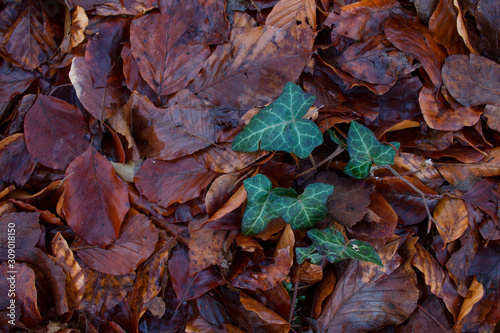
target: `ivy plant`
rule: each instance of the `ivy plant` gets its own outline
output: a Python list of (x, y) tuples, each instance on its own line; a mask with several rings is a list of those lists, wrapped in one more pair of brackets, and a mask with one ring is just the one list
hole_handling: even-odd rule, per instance
[[(391, 145), (380, 143), (372, 132), (366, 127), (352, 120), (348, 133), (347, 142), (347, 147), (350, 159), (343, 171), (349, 176), (360, 179), (366, 178), (370, 173), (371, 168), (373, 163), (379, 166), (394, 164), (395, 152), (396, 152)], [(397, 150), (401, 146), (398, 142), (390, 142)]]
[[(236, 151), (252, 152), (259, 149), (271, 151), (283, 151), (295, 154), (298, 158), (305, 158), (311, 154), (312, 150), (323, 142), (322, 132), (312, 120), (302, 118), (313, 104), (315, 97), (304, 92), (295, 84), (289, 81), (280, 96), (254, 116), (242, 132), (235, 137), (231, 148)], [(333, 185), (315, 183), (308, 185), (300, 196), (294, 189), (273, 188), (270, 180), (262, 174), (258, 174), (244, 181), (244, 186), (247, 193), (247, 206), (243, 216), (241, 230), (244, 235), (255, 235), (264, 230), (271, 220), (281, 216), (294, 229), (309, 229), (324, 219), (327, 215), (326, 201), (333, 192)], [(308, 235), (313, 243), (310, 247), (296, 249), (299, 264), (308, 259), (317, 264), (324, 259), (333, 262), (349, 258), (373, 262), (382, 265), (378, 254), (370, 244), (357, 240), (350, 240), (346, 243), (341, 233), (331, 228), (322, 230), (314, 229), (308, 231)], [(395, 153), (391, 146), (381, 144), (369, 129), (353, 121), (348, 132), (347, 147), (351, 159), (344, 170), (348, 174), (357, 178), (364, 178), (369, 175), (372, 164), (385, 165), (394, 162)], [(340, 144), (346, 145), (341, 138), (330, 133), (331, 139)], [(399, 143), (391, 143), (395, 146), (399, 147)]]
[(302, 119), (314, 102), (315, 97), (306, 93), (297, 85), (292, 82), (288, 82), (285, 87), (282, 94), (274, 101), (259, 111), (251, 120), (242, 132), (237, 135), (232, 144), (232, 149), (236, 151), (250, 152), (257, 151), (259, 148), (268, 151), (283, 151), (292, 153), (301, 158), (306, 158), (312, 151), (316, 147), (323, 143), (323, 137), (321, 131), (314, 122), (308, 119)]

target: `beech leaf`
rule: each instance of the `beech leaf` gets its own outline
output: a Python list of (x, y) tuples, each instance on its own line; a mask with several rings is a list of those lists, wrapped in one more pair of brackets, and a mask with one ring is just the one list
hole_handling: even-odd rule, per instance
[(303, 92), (300, 87), (292, 82), (288, 82), (285, 87), (282, 94), (273, 102), (265, 107), (256, 115), (251, 120), (242, 132), (238, 134), (234, 140), (232, 146), (232, 150), (249, 152), (258, 151), (260, 142), (260, 149), (272, 151), (282, 151), (293, 153), (301, 158), (307, 157), (312, 151), (316, 147), (321, 144), (323, 140), (321, 132), (314, 122), (308, 119), (301, 119), (312, 105), (315, 99), (315, 97)]
[(352, 259), (366, 261), (375, 263), (380, 266), (383, 266), (379, 256), (374, 248), (368, 243), (358, 240), (354, 240), (346, 243), (342, 234), (342, 233), (331, 227), (323, 230), (313, 229), (308, 231), (308, 236), (314, 244), (307, 248), (297, 248), (297, 260), (300, 265), (305, 259), (309, 258), (313, 264), (317, 264), (324, 258), (332, 263), (347, 259)]
[[(355, 178), (361, 179), (366, 178), (369, 174), (372, 163), (380, 166), (383, 165), (390, 165), (394, 164), (395, 152), (393, 148), (389, 145), (380, 143), (372, 132), (366, 127), (352, 120), (348, 133), (347, 145), (350, 159), (344, 170), (345, 173)], [(390, 143), (398, 149), (400, 144), (396, 142), (392, 142)]]

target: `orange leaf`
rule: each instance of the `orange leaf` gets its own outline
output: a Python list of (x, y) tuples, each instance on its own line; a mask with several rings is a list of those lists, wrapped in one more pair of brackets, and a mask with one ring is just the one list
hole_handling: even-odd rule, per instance
[(460, 325), (462, 320), (470, 313), (474, 305), (480, 301), (483, 297), (484, 293), (484, 289), (482, 284), (476, 280), (475, 276), (469, 288), (469, 292), (465, 298), (457, 320), (457, 325)]
[(77, 235), (92, 245), (108, 245), (118, 237), (122, 221), (129, 208), (128, 192), (126, 186), (116, 175), (110, 162), (90, 145), (85, 152), (73, 160), (67, 169), (65, 174), (67, 178), (64, 184), (64, 191), (58, 204), (69, 225)]

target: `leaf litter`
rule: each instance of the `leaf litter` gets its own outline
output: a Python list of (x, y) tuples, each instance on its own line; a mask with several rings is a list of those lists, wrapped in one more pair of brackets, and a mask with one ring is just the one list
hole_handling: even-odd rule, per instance
[[(74, 0), (70, 2), (27, 0), (0, 2), (0, 185), (0, 270), (5, 277), (16, 268), (16, 296), (10, 296), (7, 280), (0, 281), (0, 311), (15, 301), (15, 314), (0, 318), (0, 326), (35, 331), (141, 331), (285, 332), (311, 329), (320, 332), (395, 330), (404, 332), (422, 330), (464, 332), (493, 331), (500, 320), (499, 130), (500, 98), (498, 19), (498, 2), (417, 1), (409, 3), (393, 0), (331, 1), (293, 0), (237, 2), (220, 0), (102, 1)], [(15, 243), (15, 261), (10, 250)]]

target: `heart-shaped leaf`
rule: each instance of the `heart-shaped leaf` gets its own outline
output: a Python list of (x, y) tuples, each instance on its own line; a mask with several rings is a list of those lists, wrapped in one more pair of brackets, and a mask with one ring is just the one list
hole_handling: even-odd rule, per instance
[(349, 241), (346, 245), (343, 234), (331, 227), (323, 230), (313, 229), (308, 231), (308, 236), (314, 244), (306, 248), (296, 248), (297, 258), (298, 264), (302, 263), (306, 259), (310, 259), (313, 264), (317, 264), (323, 258), (332, 263), (346, 259), (352, 259), (366, 261), (375, 263), (381, 266), (383, 266), (379, 256), (374, 248), (368, 243), (358, 240)]
[[(395, 151), (390, 145), (380, 143), (372, 132), (366, 127), (352, 120), (348, 133), (347, 144), (350, 159), (344, 170), (345, 173), (352, 177), (360, 179), (365, 178), (369, 175), (372, 163), (380, 166), (385, 165), (394, 165)], [(399, 149), (400, 144), (396, 142), (390, 142), (397, 149)]]
[(283, 151), (292, 153), (301, 158), (307, 157), (312, 151), (312, 150), (323, 142), (323, 138), (321, 132), (315, 123), (308, 119), (302, 119), (314, 102), (315, 97), (303, 92), (300, 87), (292, 82), (288, 82), (285, 86), (283, 93), (273, 102), (265, 107), (256, 115), (251, 120), (244, 130), (235, 137), (232, 146), (232, 150), (239, 151), (252, 152), (258, 150), (260, 145), (260, 149), (270, 151)]
[(326, 202), (328, 198), (333, 192), (333, 186), (331, 185), (319, 183), (314, 183), (307, 186), (302, 194), (298, 198), (290, 196), (280, 197), (276, 200), (273, 203), (281, 217), (295, 229), (306, 229), (313, 226), (325, 218), (327, 214)]

